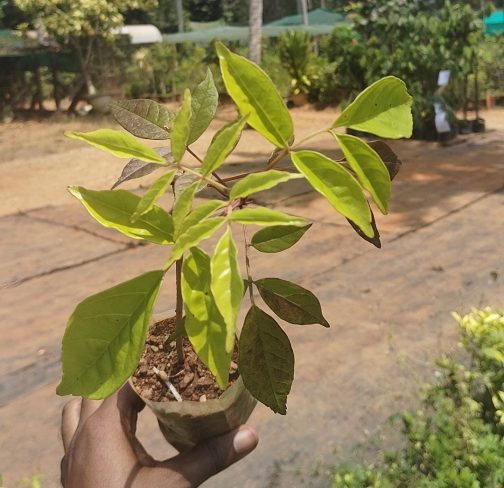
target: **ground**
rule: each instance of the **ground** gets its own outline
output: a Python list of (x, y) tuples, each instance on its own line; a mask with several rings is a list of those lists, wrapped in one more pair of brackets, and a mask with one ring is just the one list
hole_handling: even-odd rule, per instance
[[(449, 312), (467, 312), (472, 305), (503, 305), (504, 288), (503, 265), (504, 109), (486, 111), (487, 133), (461, 137), (460, 143), (444, 149), (435, 143), (400, 141), (391, 143), (405, 164), (394, 184), (390, 216), (378, 218), (384, 248), (378, 250), (358, 238), (343, 219), (325, 201), (299, 180), (262, 194), (260, 198), (292, 213), (307, 217), (316, 223), (298, 245), (279, 256), (252, 255), (254, 277), (276, 276), (294, 281), (316, 292), (332, 327), (284, 325), (292, 340), (296, 356), (296, 374), (286, 417), (275, 415), (262, 405), (257, 407), (249, 422), (259, 430), (260, 444), (251, 456), (204, 485), (216, 488), (238, 486), (254, 488), (296, 486), (326, 486), (327, 466), (352, 454), (352, 447), (372, 436), (391, 413), (414, 404), (419, 381), (433, 373), (432, 358), (457, 349), (457, 330)], [(42, 473), (44, 487), (58, 486), (58, 468), (62, 452), (59, 434), (60, 409), (67, 399), (57, 397), (54, 391), (60, 375), (59, 348), (67, 317), (78, 302), (87, 296), (164, 263), (167, 251), (153, 245), (141, 246), (97, 225), (65, 190), (69, 183), (96, 189), (110, 188), (125, 162), (62, 136), (64, 130), (90, 130), (99, 126), (115, 126), (111, 120), (84, 119), (31, 122), (0, 126), (0, 257), (0, 446), (0, 471), (8, 488), (23, 476)], [(224, 176), (237, 172), (236, 164), (246, 161), (249, 168), (262, 168), (271, 147), (253, 131), (246, 131), (234, 155), (223, 169)], [(141, 414), (138, 436), (157, 457), (168, 457), (175, 452), (162, 440), (152, 415), (147, 412)], [(298, 138), (333, 121), (335, 111), (293, 110)], [(224, 108), (209, 132), (194, 147), (201, 154), (218, 126), (233, 117), (233, 110)], [(162, 313), (174, 308), (173, 288), (167, 285), (161, 294), (157, 312)], [(308, 146), (337, 155), (335, 140), (321, 136)], [(125, 186), (138, 190), (138, 181)]]

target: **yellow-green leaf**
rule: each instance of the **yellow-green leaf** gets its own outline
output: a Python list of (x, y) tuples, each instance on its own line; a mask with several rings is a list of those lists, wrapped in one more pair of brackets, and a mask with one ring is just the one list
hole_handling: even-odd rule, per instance
[(292, 216), (283, 212), (274, 210), (264, 207), (258, 207), (256, 208), (246, 208), (234, 211), (229, 217), (232, 221), (243, 224), (267, 226), (287, 225), (290, 226), (304, 226), (308, 223), (305, 219), (298, 217)]
[(324, 195), (333, 207), (343, 215), (357, 224), (368, 237), (373, 237), (374, 233), (371, 223), (372, 219), (369, 206), (360, 184), (352, 175), (339, 164), (320, 153), (313, 151), (301, 151), (291, 154), (292, 160), (298, 170), (303, 173), (315, 190)]
[(294, 354), (289, 339), (285, 333), (273, 318), (254, 305), (248, 312), (240, 335), (239, 348), (239, 362), (240, 372), (245, 386), (255, 398), (270, 408), (276, 413), (285, 414), (287, 409), (286, 404), (294, 377)]
[(296, 178), (302, 178), (303, 176), (298, 173), (292, 173), (281, 171), (271, 169), (263, 172), (254, 173), (250, 174), (239, 181), (232, 187), (230, 194), (230, 198), (234, 199), (248, 196), (254, 193), (272, 188), (281, 183)]
[(360, 139), (351, 135), (342, 135), (334, 134), (350, 167), (355, 173), (362, 186), (369, 191), (378, 207), (383, 214), (387, 214), (391, 190), (391, 181), (388, 169), (376, 151), (371, 148), (367, 143)]
[(227, 204), (225, 202), (217, 200), (211, 200), (203, 203), (192, 211), (182, 222), (180, 228), (179, 233), (182, 234), (188, 229), (193, 226), (199, 223), (209, 217), (217, 210)]
[(171, 135), (171, 147), (172, 155), (176, 162), (180, 162), (186, 150), (191, 127), (192, 110), (191, 105), (191, 93), (187, 88), (184, 92), (184, 97), (182, 105), (175, 117), (172, 124)]
[(287, 147), (294, 134), (293, 123), (284, 101), (278, 92), (268, 75), (259, 67), (245, 58), (229, 51), (222, 43), (218, 42), (216, 47), (220, 62), (220, 68), (227, 91), (236, 104), (242, 116), (249, 114), (248, 124), (272, 143), (278, 147)]
[(190, 133), (187, 144), (190, 145), (200, 137), (208, 127), (215, 115), (218, 103), (218, 93), (213, 78), (211, 70), (207, 67), (207, 73), (205, 78), (195, 89), (191, 101), (192, 113)]
[(172, 211), (172, 215), (174, 226), (174, 234), (176, 239), (180, 233), (180, 229), (183, 221), (187, 215), (191, 210), (193, 202), (194, 196), (199, 186), (199, 181), (193, 183), (188, 187), (176, 198), (174, 206)]
[(132, 223), (131, 218), (138, 206), (141, 198), (125, 190), (117, 190), (95, 191), (72, 185), (69, 189), (71, 194), (81, 201), (89, 213), (103, 226), (115, 229), (127, 236), (136, 239), (140, 239), (164, 245), (173, 244), (173, 224), (171, 216), (161, 208), (155, 206)]
[(85, 133), (73, 131), (66, 132), (65, 135), (70, 138), (83, 141), (93, 146), (108, 152), (118, 157), (125, 158), (135, 158), (147, 162), (155, 162), (161, 164), (166, 164), (166, 160), (150, 147), (142, 143), (128, 133), (121, 131), (109, 129), (101, 129)]
[(338, 127), (345, 126), (371, 133), (382, 137), (391, 138), (411, 137), (413, 125), (411, 109), (412, 103), (412, 97), (408, 94), (405, 82), (393, 76), (387, 76), (375, 82), (358, 95), (356, 99), (342, 112), (332, 127)]
[(226, 352), (232, 352), (234, 344), (236, 331), (236, 322), (237, 316), (243, 296), (243, 281), (240, 274), (239, 264), (237, 258), (237, 250), (232, 236), (231, 229), (228, 227), (216, 246), (214, 254), (211, 260), (211, 290), (213, 295), (218, 309), (223, 317), (226, 324)]
[(184, 232), (179, 235), (173, 247), (171, 256), (165, 265), (165, 269), (169, 268), (173, 263), (183, 256), (184, 252), (190, 248), (197, 245), (204, 240), (212, 236), (217, 230), (226, 220), (224, 217), (211, 217), (213, 218), (208, 218), (190, 227)]
[(209, 256), (201, 249), (193, 247), (184, 262), (182, 272), (182, 292), (186, 311), (185, 328), (188, 337), (198, 356), (214, 375), (221, 389), (225, 389), (228, 383), (231, 358), (231, 352), (226, 352), (226, 324), (216, 305), (210, 289), (211, 277)]
[(177, 170), (172, 170), (162, 176), (156, 180), (141, 198), (134, 213), (131, 218), (131, 222), (136, 222), (140, 217), (148, 212), (153, 208), (157, 201), (166, 191), (173, 180)]
[(162, 269), (149, 272), (85, 299), (76, 307), (69, 320), (63, 340), (62, 350), (63, 378), (56, 391), (60, 395), (72, 395), (95, 399), (106, 398), (119, 389), (136, 368), (142, 354), (153, 307), (164, 275)]
[(204, 158), (201, 169), (203, 175), (208, 175), (217, 169), (234, 149), (240, 138), (243, 129), (247, 120), (247, 115), (222, 127), (214, 136), (207, 152)]

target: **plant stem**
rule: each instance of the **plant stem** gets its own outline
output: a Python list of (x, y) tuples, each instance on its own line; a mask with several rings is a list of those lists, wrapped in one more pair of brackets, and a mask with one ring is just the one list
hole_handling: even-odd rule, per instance
[(253, 280), (251, 274), (250, 267), (250, 263), (248, 250), (249, 246), (247, 238), (246, 228), (245, 224), (243, 227), (243, 231), (245, 247), (245, 254), (246, 268), (248, 283), (249, 294), (251, 303), (255, 306), (255, 303), (253, 295)]
[(182, 271), (183, 258), (181, 258), (176, 261), (176, 326), (175, 330), (177, 334), (176, 341), (176, 347), (178, 363), (181, 366), (184, 362), (185, 357), (183, 347), (183, 334), (183, 302), (181, 285)]
[[(201, 164), (203, 164), (203, 160), (196, 154), (195, 154), (189, 146), (186, 146), (187, 151)], [(218, 182), (225, 186), (225, 180), (222, 179), (216, 172), (212, 172), (212, 174)]]
[[(252, 171), (231, 176), (223, 179), (224, 182), (228, 182), (236, 180), (241, 179), (251, 174), (263, 172), (264, 170), (265, 169), (261, 169), (253, 171)], [(276, 169), (280, 170), (284, 170), (286, 171), (293, 168), (290, 167), (283, 167), (279, 168)]]
[(325, 128), (314, 132), (308, 135), (299, 141), (293, 146), (289, 149), (294, 149), (298, 147), (309, 140), (317, 136), (326, 132), (330, 132), (331, 128)]
[(289, 153), (290, 148), (285, 148), (279, 152), (278, 153), (274, 158), (269, 161), (267, 165), (267, 169), (271, 169), (272, 168)]
[(289, 154), (291, 150), (296, 148), (307, 141), (323, 133), (330, 131), (330, 128), (325, 128), (314, 132), (308, 135), (302, 139), (294, 145), (279, 151), (277, 155), (272, 159), (268, 162), (267, 169), (271, 169), (288, 154)]
[(194, 175), (198, 177), (202, 180), (206, 182), (211, 186), (215, 188), (222, 195), (227, 198), (228, 197), (229, 189), (225, 186), (207, 177), (188, 167), (184, 166), (180, 164), (180, 168), (189, 173)]

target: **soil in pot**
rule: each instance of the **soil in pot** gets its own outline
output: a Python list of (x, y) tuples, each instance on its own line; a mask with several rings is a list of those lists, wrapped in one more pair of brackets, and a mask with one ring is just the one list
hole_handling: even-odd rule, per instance
[[(164, 382), (168, 379), (179, 393), (183, 400), (196, 401), (204, 401), (219, 398), (223, 392), (217, 384), (214, 377), (209, 370), (200, 360), (195, 353), (187, 337), (183, 338), (185, 358), (184, 364), (179, 364), (176, 352), (176, 345), (175, 341), (165, 344), (166, 339), (175, 331), (175, 317), (155, 322), (149, 330), (144, 351), (138, 367), (132, 378), (133, 385), (142, 398), (157, 402), (177, 401)], [(239, 375), (237, 363), (238, 353), (236, 345), (232, 358), (229, 380), (230, 386), (237, 380)], [(160, 373), (155, 373), (155, 367)]]

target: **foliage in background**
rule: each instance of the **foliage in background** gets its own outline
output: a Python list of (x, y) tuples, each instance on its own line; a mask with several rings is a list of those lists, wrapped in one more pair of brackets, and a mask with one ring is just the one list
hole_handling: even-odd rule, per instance
[(359, 465), (341, 466), (337, 468), (332, 488), (478, 488), (499, 488), (504, 482), (504, 440), (502, 436), (502, 411), (504, 392), (504, 312), (488, 309), (475, 310), (463, 317), (455, 315), (460, 327), (461, 343), (469, 357), (469, 364), (445, 357), (436, 362), (440, 369), (439, 380), (435, 383), (427, 385), (420, 410), (402, 413), (403, 431), (406, 442), (405, 447), (399, 451), (385, 453), (383, 462), (368, 466)]
[[(176, 97), (182, 94), (185, 87), (193, 88), (198, 80), (203, 77), (207, 66), (211, 68), (219, 94), (225, 94), (225, 89), (218, 65), (218, 58), (215, 54), (215, 42), (203, 47), (188, 43), (176, 47), (168, 43), (159, 43), (151, 46), (139, 49), (134, 52), (131, 60), (123, 63), (125, 74), (122, 86), (126, 97), (134, 98), (157, 97), (162, 99), (166, 97)], [(277, 50), (272, 41), (264, 40), (263, 45), (263, 52), (261, 66), (270, 77), (283, 97), (287, 97), (290, 91), (291, 81), (288, 73), (281, 63)], [(247, 47), (236, 45), (234, 51), (246, 57)]]
[(193, 88), (197, 80), (202, 79), (207, 69), (204, 62), (205, 50), (192, 44), (184, 44), (177, 49), (175, 45), (163, 42), (136, 50), (127, 66), (124, 88), (126, 96), (133, 98), (157, 97), (161, 98), (182, 93), (185, 87)]
[[(322, 44), (321, 51), (327, 65), (323, 68), (325, 76), (319, 75), (319, 82), (314, 88), (314, 97), (323, 102), (328, 102), (335, 96), (348, 98), (368, 84), (388, 74), (393, 74), (405, 79), (415, 100), (413, 109), (416, 136), (422, 136), (433, 127), (433, 99), (436, 91), (439, 69), (450, 69), (454, 80), (462, 80), (470, 69), (469, 58), (481, 39), (483, 24), (480, 13), (464, 3), (452, 3), (448, 0), (438, 2), (427, 0), (373, 0), (364, 2), (351, 2), (345, 9), (354, 26), (338, 26), (328, 40)], [(456, 109), (462, 105), (462, 98), (454, 100)]]
[(293, 94), (308, 93), (312, 84), (311, 78), (313, 77), (311, 66), (312, 50), (312, 41), (311, 37), (308, 33), (300, 31), (287, 31), (280, 36), (278, 42), (278, 48), (279, 56), (283, 66), (287, 71), (291, 78), (291, 90)]
[[(92, 81), (90, 68), (92, 64), (97, 41), (113, 38), (112, 29), (123, 25), (124, 13), (131, 9), (144, 9), (153, 8), (156, 4), (156, 0), (134, 0), (126, 4), (120, 0), (64, 0), (57, 2), (50, 0), (15, 0), (15, 5), (32, 19), (31, 26), (38, 30), (63, 46), (71, 46), (76, 52), (80, 66), (84, 84), (89, 95), (95, 94), (96, 90)], [(20, 27), (25, 30), (29, 28), (30, 23)]]

